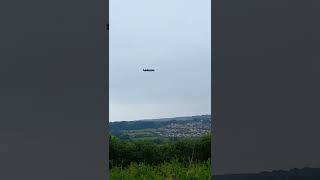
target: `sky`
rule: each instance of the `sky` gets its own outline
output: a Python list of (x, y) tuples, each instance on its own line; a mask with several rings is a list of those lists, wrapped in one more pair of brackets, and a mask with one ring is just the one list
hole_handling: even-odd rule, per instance
[[(132, 120), (207, 114), (211, 114), (211, 0), (205, 0), (198, 1), (190, 0), (163, 0), (159, 1), (141, 0), (110, 0), (109, 24), (110, 22), (109, 39), (109, 121), (128, 121)], [(143, 68), (153, 68), (156, 72), (142, 72)]]

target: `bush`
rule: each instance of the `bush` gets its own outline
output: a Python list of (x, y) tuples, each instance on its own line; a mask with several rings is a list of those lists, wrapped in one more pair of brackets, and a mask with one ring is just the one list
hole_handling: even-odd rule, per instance
[(191, 163), (187, 166), (185, 166), (177, 160), (173, 160), (170, 162), (165, 162), (160, 164), (156, 166), (154, 165), (149, 165), (142, 163), (136, 164), (138, 163), (132, 163), (126, 168), (115, 167), (110, 170), (110, 179), (113, 180), (151, 180), (149, 179), (156, 180), (172, 180), (176, 179), (193, 180), (211, 180), (211, 169), (210, 171), (211, 164), (210, 160), (199, 163), (194, 163), (196, 162)]
[(158, 165), (175, 159), (181, 163), (186, 166), (191, 162), (204, 162), (211, 158), (211, 135), (206, 135), (202, 137), (195, 139), (188, 138), (174, 141), (170, 141), (158, 144), (151, 141), (145, 140), (135, 141), (125, 140), (121, 140), (118, 138), (110, 135), (110, 167), (120, 167), (120, 168), (129, 166), (132, 163), (142, 163), (146, 165)]

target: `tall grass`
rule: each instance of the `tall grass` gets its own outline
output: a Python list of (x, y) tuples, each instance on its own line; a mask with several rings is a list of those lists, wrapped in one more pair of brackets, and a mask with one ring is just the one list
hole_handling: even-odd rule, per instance
[(124, 168), (118, 167), (114, 167), (110, 169), (110, 180), (211, 180), (211, 164), (210, 160), (203, 162), (192, 162), (187, 165), (185, 165), (177, 160), (173, 160), (169, 162), (165, 162), (158, 165), (149, 165), (142, 163), (136, 164), (138, 163), (131, 163), (128, 167)]

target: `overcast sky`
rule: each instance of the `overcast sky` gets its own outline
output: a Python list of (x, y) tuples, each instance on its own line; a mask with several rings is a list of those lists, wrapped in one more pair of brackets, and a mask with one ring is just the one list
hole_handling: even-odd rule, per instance
[[(133, 120), (151, 118), (156, 118), (205, 114), (211, 114), (211, 10), (211, 0), (203, 0), (199, 1), (191, 0), (159, 0), (155, 1), (145, 0), (110, 0), (110, 32), (109, 85), (110, 89), (109, 96), (109, 113), (110, 121)], [(154, 68), (156, 72), (143, 72), (142, 68)]]

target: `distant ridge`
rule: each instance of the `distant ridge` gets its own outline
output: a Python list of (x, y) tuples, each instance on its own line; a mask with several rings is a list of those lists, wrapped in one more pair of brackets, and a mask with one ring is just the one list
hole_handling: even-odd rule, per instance
[(118, 121), (109, 123), (109, 129), (111, 134), (120, 138), (125, 139), (135, 140), (140, 139), (158, 139), (175, 138), (198, 137), (207, 134), (211, 132), (211, 115), (195, 115), (193, 116), (184, 116), (168, 118), (146, 119), (131, 121)]
[(134, 122), (141, 121), (145, 122), (152, 121), (160, 121), (164, 122), (165, 121), (178, 120), (176, 121), (183, 120), (189, 120), (191, 119), (204, 117), (205, 118), (211, 118), (211, 115), (209, 114), (207, 114), (203, 115), (198, 115), (188, 116), (184, 116), (168, 117), (152, 119), (142, 119), (126, 121), (112, 121), (108, 123), (124, 122)]

